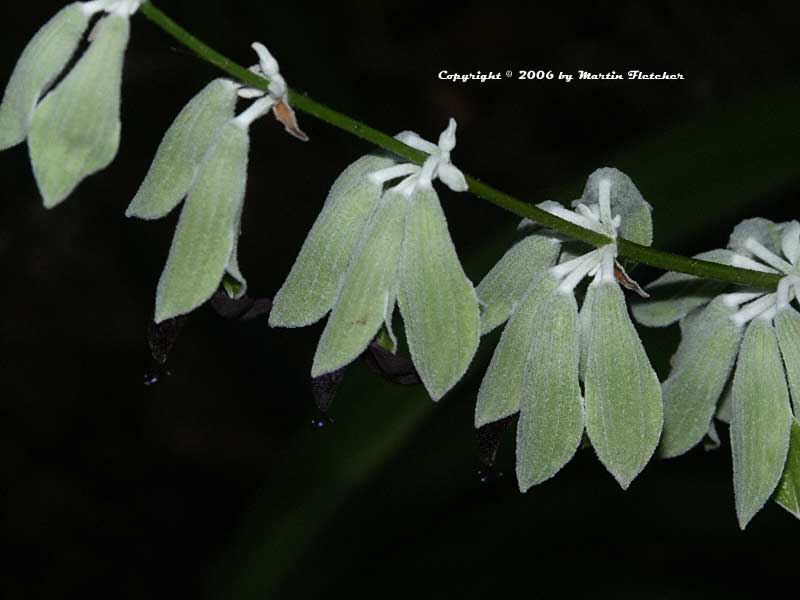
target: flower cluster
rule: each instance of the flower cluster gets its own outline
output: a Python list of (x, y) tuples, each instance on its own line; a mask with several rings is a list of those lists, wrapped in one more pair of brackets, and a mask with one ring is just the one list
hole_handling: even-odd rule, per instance
[[(671, 361), (671, 373), (663, 384), (665, 423), (659, 451), (664, 458), (678, 456), (699, 443), (708, 432), (715, 439), (713, 416), (730, 423), (736, 509), (740, 524), (743, 528), (764, 505), (779, 485), (786, 465), (793, 428), (797, 439), (800, 426), (792, 413), (791, 398), (795, 415), (800, 414), (800, 313), (791, 305), (800, 295), (800, 223), (794, 221), (776, 224), (764, 219), (750, 219), (734, 228), (727, 248), (700, 254), (698, 258), (753, 270), (781, 274), (780, 284), (775, 292), (741, 289), (727, 293), (723, 285), (669, 272), (647, 287), (658, 299), (634, 307), (634, 315), (641, 324), (657, 327), (679, 322), (683, 339)], [(795, 483), (788, 478), (778, 501), (795, 515), (800, 515)]]
[[(40, 29), (24, 50), (8, 83), (0, 110), (0, 150), (12, 147), (27, 139), (34, 175), (46, 208), (51, 208), (64, 201), (85, 178), (109, 165), (117, 154), (121, 130), (120, 103), (122, 68), (129, 37), (129, 17), (138, 10), (141, 0), (96, 0), (89, 2), (75, 2), (65, 7)], [(95, 26), (89, 37), (91, 44), (75, 65), (52, 90), (47, 91), (59, 77), (76, 51), (93, 16), (102, 12), (108, 13)]]
[[(190, 312), (208, 300), (222, 283), (231, 298), (240, 298), (246, 293), (246, 281), (239, 270), (237, 248), (246, 187), (249, 144), (249, 129), (253, 122), (271, 110), (293, 134), (302, 139), (307, 139), (297, 126), (287, 99), (287, 87), (274, 58), (262, 44), (254, 42), (253, 47), (260, 59), (253, 71), (270, 79), (269, 92), (246, 88), (226, 79), (215, 80), (198, 93), (179, 114), (165, 135), (142, 185), (126, 212), (126, 216), (157, 220), (166, 215), (186, 198), (176, 229), (167, 262), (158, 284), (155, 314), (156, 323)], [(257, 98), (248, 109), (234, 116), (238, 97)]]
[[(618, 262), (615, 242), (580, 255), (559, 236), (524, 220), (524, 238), (511, 248), (476, 289), (483, 305), (482, 328), (484, 334), (509, 319), (478, 393), (475, 420), (477, 428), (518, 412), (516, 474), (522, 492), (554, 475), (574, 455), (585, 430), (599, 458), (624, 489), (628, 486), (652, 457), (662, 430), (662, 404), (659, 383), (628, 314), (626, 302), (619, 282), (634, 285)], [(544, 202), (540, 207), (562, 218), (615, 239), (620, 236), (648, 245), (652, 242), (651, 210), (629, 178), (618, 170), (606, 168), (595, 171), (589, 178), (582, 198), (573, 204), (574, 212), (554, 202)], [(586, 276), (592, 277), (579, 311), (575, 291)]]
[[(399, 304), (411, 357), (424, 385), (436, 401), (462, 377), (477, 349), (479, 338), (479, 308), (476, 293), (459, 262), (433, 182), (437, 178), (455, 191), (465, 191), (468, 187), (461, 172), (451, 163), (450, 154), (455, 145), (456, 122), (451, 119), (448, 127), (441, 135), (437, 146), (410, 132), (399, 133), (398, 140), (430, 154), (422, 167), (375, 155), (365, 156), (348, 167), (334, 183), (321, 212), (308, 235), (287, 278), (275, 298), (269, 322), (272, 327), (299, 327), (309, 325), (331, 312), (314, 357), (311, 376), (317, 377), (345, 366), (361, 355), (383, 325), (396, 345), (392, 324), (395, 303)], [(399, 184), (386, 185), (400, 178)]]

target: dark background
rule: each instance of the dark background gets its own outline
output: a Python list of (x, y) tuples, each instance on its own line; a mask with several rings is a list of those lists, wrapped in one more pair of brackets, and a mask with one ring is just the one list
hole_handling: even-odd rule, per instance
[[(2, 598), (62, 598), (102, 591), (117, 598), (186, 598), (477, 597), (519, 593), (651, 598), (749, 597), (797, 571), (797, 521), (771, 503), (742, 534), (735, 521), (728, 440), (715, 454), (696, 449), (681, 459), (652, 463), (625, 493), (587, 450), (582, 452), (554, 479), (521, 496), (513, 477), (513, 430), (506, 437), (498, 463), (505, 476), (490, 484), (480, 484), (471, 418), (476, 390), (497, 335), (486, 338), (466, 380), (435, 406), (421, 387), (405, 388), (382, 381), (360, 364), (351, 369), (331, 410), (335, 423), (317, 431), (307, 375), (321, 325), (301, 330), (270, 330), (264, 320), (244, 324), (225, 321), (205, 307), (191, 318), (170, 359), (171, 375), (150, 388), (141, 383), (148, 366), (146, 330), (176, 216), (152, 224), (124, 219), (123, 212), (145, 174), (161, 136), (185, 102), (216, 74), (140, 16), (136, 16), (127, 58), (123, 94), (123, 143), (114, 165), (84, 183), (65, 204), (48, 213), (41, 206), (23, 145), (0, 157), (0, 274), (0, 542), (7, 550), (0, 571)], [(276, 3), (162, 0), (159, 6), (215, 48), (248, 65), (255, 61), (248, 44), (258, 39), (274, 50), (291, 85), (388, 133), (411, 128), (434, 141), (451, 115), (460, 123), (454, 162), (466, 171), (529, 201), (575, 199), (592, 169), (608, 165), (627, 171), (654, 208), (657, 247), (687, 253), (724, 245), (731, 227), (744, 217), (795, 218), (800, 181), (798, 16), (786, 7), (741, 9), (728, 3), (547, 3), (464, 2), (449, 10), (439, 2)], [(289, 138), (270, 117), (255, 126), (240, 261), (254, 295), (272, 295), (279, 288), (336, 175), (370, 146), (301, 114), (310, 145)], [(456, 245), (472, 280), (479, 281), (511, 240), (518, 218), (477, 199), (446, 192), (441, 194)], [(685, 81), (588, 82), (517, 81), (457, 84), (437, 79), (437, 73), (529, 69), (623, 71), (683, 72)], [(6, 81), (25, 42), (63, 3), (4, 3), (1, 8), (0, 80)], [(661, 375), (677, 339), (674, 331), (641, 331)], [(640, 268), (636, 276), (647, 282), (655, 273)]]

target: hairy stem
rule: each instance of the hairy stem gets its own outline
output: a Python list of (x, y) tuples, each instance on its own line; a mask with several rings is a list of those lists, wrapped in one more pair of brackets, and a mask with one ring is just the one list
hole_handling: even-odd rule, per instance
[[(619, 238), (617, 243), (620, 256), (657, 268), (763, 289), (776, 289), (781, 275), (760, 272), (699, 260), (662, 251)], [(296, 109), (415, 163), (422, 164), (427, 155), (345, 114), (338, 112), (307, 96), (289, 89), (289, 101)], [(472, 194), (522, 217), (526, 217), (576, 240), (598, 247), (608, 244), (612, 241), (606, 236), (573, 224), (467, 175), (466, 179)], [(144, 2), (139, 11), (156, 25), (203, 59), (243, 83), (267, 91), (268, 80), (251, 72), (213, 49), (180, 26), (151, 2)]]

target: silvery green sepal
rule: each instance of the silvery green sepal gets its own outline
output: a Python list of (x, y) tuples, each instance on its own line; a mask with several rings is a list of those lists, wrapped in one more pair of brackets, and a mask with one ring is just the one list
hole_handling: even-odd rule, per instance
[[(736, 509), (740, 524), (743, 529), (774, 492), (783, 471), (789, 445), (792, 401), (797, 409), (800, 378), (800, 316), (794, 307), (800, 288), (800, 224), (796, 222), (774, 223), (765, 219), (749, 219), (738, 225), (730, 237), (728, 255), (716, 250), (716, 257), (721, 262), (748, 269), (782, 275), (776, 292), (739, 288), (706, 300), (700, 293), (688, 299), (668, 299), (661, 302), (673, 305), (669, 310), (648, 311), (645, 304), (635, 312), (644, 322), (659, 325), (667, 324), (666, 314), (680, 315), (686, 305), (694, 309), (680, 320), (683, 339), (672, 361), (672, 372), (664, 384), (665, 418), (662, 456), (675, 456), (691, 448), (712, 428), (711, 415), (730, 423)], [(739, 349), (732, 386), (729, 377), (730, 365), (744, 330), (744, 338)], [(658, 285), (649, 287), (655, 293)], [(697, 307), (710, 302), (705, 309)]]
[(310, 231), (286, 280), (276, 295), (269, 318), (269, 324), (273, 327), (299, 327), (311, 324), (322, 318), (332, 308), (344, 274), (363, 230), (378, 203), (383, 192), (383, 183), (366, 176), (394, 165), (394, 161), (384, 156), (369, 155), (359, 159), (349, 166), (334, 182), (321, 211)]
[[(422, 166), (395, 162), (388, 158), (369, 156), (356, 161), (338, 178), (288, 277), (275, 298), (269, 325), (295, 327), (312, 323), (333, 309), (317, 349), (311, 375), (316, 377), (335, 370), (353, 361), (362, 353), (384, 323), (390, 333), (395, 303), (399, 304), (412, 361), (432, 398), (436, 401), (463, 376), (477, 348), (479, 336), (479, 310), (476, 292), (460, 266), (433, 183), (437, 178), (456, 191), (465, 191), (468, 187), (462, 174), (449, 160), (455, 144), (455, 123), (453, 119), (434, 145), (412, 132), (402, 132), (397, 138), (430, 155)], [(399, 178), (400, 182), (387, 189), (386, 184)]]
[(84, 35), (92, 16), (83, 3), (75, 2), (64, 7), (39, 30), (25, 48), (18, 61), (7, 85), (0, 110), (0, 150), (7, 149), (24, 141), (27, 136), (34, 110), (41, 96), (57, 78), (69, 62)]
[(775, 497), (775, 501), (781, 506), (797, 518), (800, 518), (800, 422), (795, 418), (792, 422), (790, 441), (790, 446), (782, 478)]
[(112, 13), (98, 23), (94, 39), (89, 48), (70, 72), (42, 101), (35, 110), (28, 137), (30, 156), (35, 177), (46, 208), (52, 208), (61, 202), (88, 176), (108, 166), (117, 153), (120, 139), (120, 99), (123, 62), (129, 36), (129, 16)]
[(395, 307), (397, 273), (403, 240), (407, 200), (395, 192), (387, 192), (383, 196), (363, 232), (344, 276), (330, 316), (319, 342), (312, 367), (312, 377), (334, 371), (350, 363), (364, 351), (384, 323), (391, 333), (391, 320)]
[[(238, 264), (232, 269), (228, 267), (235, 256), (239, 230), (239, 224), (246, 186), (249, 139), (247, 128), (232, 120), (219, 131), (217, 138), (205, 157), (182, 210), (165, 268), (161, 276), (157, 290), (155, 319), (156, 323), (190, 312), (208, 300), (219, 286), (226, 272), (238, 277)], [(244, 293), (244, 282), (240, 281), (241, 287), (240, 294)]]
[(481, 334), (485, 335), (508, 319), (515, 304), (521, 300), (528, 288), (533, 277), (554, 265), (560, 249), (560, 239), (537, 232), (526, 236), (513, 245), (483, 279), (475, 290), (483, 308), (481, 312)]
[[(580, 443), (585, 427), (600, 459), (623, 487), (627, 487), (652, 456), (661, 432), (662, 411), (660, 386), (628, 315), (624, 296), (617, 280), (625, 277), (617, 258), (616, 242), (580, 255), (580, 246), (566, 247), (555, 233), (535, 229), (531, 238), (550, 238), (550, 246), (539, 246), (533, 265), (522, 264), (513, 248), (486, 279), (485, 312), (492, 320), (490, 325), (499, 324), (510, 311), (509, 318), (479, 391), (475, 421), (478, 427), (520, 411), (517, 433), (517, 479), (522, 492), (552, 476), (569, 460)], [(600, 169), (590, 176), (583, 198), (571, 211), (554, 202), (545, 202), (539, 207), (564, 219), (615, 239), (623, 229), (642, 243), (650, 243), (652, 232), (650, 209), (628, 177), (613, 169)], [(585, 294), (582, 308), (578, 311), (575, 290), (587, 276), (595, 278)], [(632, 220), (626, 228), (625, 218)]]
[(662, 387), (664, 408), (664, 430), (659, 449), (660, 456), (667, 458), (677, 456), (684, 453), (701, 441), (713, 425), (712, 420), (718, 401), (733, 368), (744, 328), (735, 323), (731, 317), (737, 310), (737, 306), (726, 303), (723, 297), (713, 301), (699, 312), (683, 330), (683, 335), (678, 349), (672, 360), (672, 371)]
[(475, 427), (480, 427), (517, 413), (520, 408), (524, 386), (529, 366), (529, 354), (536, 330), (540, 305), (548, 299), (558, 285), (558, 281), (550, 272), (546, 271), (532, 278), (523, 298), (515, 305), (513, 313), (505, 327), (480, 386), (477, 399), (475, 415)]
[(141, 186), (126, 212), (126, 216), (147, 219), (158, 219), (169, 213), (186, 195), (201, 163), (223, 125), (233, 118), (237, 99), (238, 85), (227, 79), (217, 79), (210, 83), (185, 106), (165, 134), (150, 168)]
[(579, 365), (580, 353), (577, 303), (572, 293), (554, 292), (542, 305), (538, 313), (528, 359), (530, 365), (523, 388), (517, 432), (517, 450), (516, 470), (519, 487), (522, 492), (552, 477), (572, 458), (581, 440), (584, 429), (583, 404), (579, 380)]
[[(681, 273), (667, 272), (645, 287), (651, 298), (632, 304), (632, 313), (638, 322), (648, 327), (665, 327), (674, 323), (685, 317), (692, 311), (708, 303), (711, 299), (724, 291), (726, 284)], [(721, 249), (697, 254), (692, 258), (728, 265), (733, 265), (735, 254), (732, 250)]]
[[(278, 64), (263, 45), (257, 43), (253, 45), (262, 63), (253, 69), (260, 73), (269, 72), (271, 79), (270, 92), (243, 93), (240, 87), (223, 80), (213, 82), (199, 94), (179, 116), (163, 142), (150, 173), (132, 206), (133, 212), (155, 217), (167, 212), (188, 192), (177, 226), (166, 264), (158, 284), (155, 317), (156, 323), (190, 312), (208, 300), (221, 285), (232, 298), (239, 298), (245, 294), (247, 286), (238, 264), (238, 245), (246, 186), (251, 124), (280, 105), (288, 107), (287, 86), (278, 71)], [(236, 117), (230, 118), (237, 95), (257, 99)], [(172, 183), (165, 181), (171, 169), (179, 176), (181, 181)], [(185, 148), (186, 144), (207, 145), (206, 151), (201, 155), (201, 147)]]
[(638, 189), (629, 177), (618, 169), (605, 167), (598, 169), (589, 176), (581, 199), (574, 202), (572, 207), (598, 205), (603, 186), (608, 186), (610, 190), (610, 210), (613, 215), (620, 217), (621, 221), (618, 232), (618, 236), (646, 246), (652, 245), (653, 234), (651, 205), (645, 201)]
[(781, 478), (788, 453), (792, 416), (788, 390), (775, 331), (768, 318), (756, 317), (748, 326), (743, 341), (733, 382), (731, 433), (736, 511), (742, 530), (764, 505), (774, 492)]
[(423, 185), (411, 194), (399, 273), (398, 303), (404, 322), (407, 341), (411, 355), (420, 377), (434, 400), (441, 398), (465, 373), (477, 349), (480, 335), (480, 320), (478, 300), (472, 284), (464, 272), (449, 234), (447, 223), (436, 193), (430, 185)]
[[(738, 288), (729, 290), (719, 287), (712, 294), (714, 283), (702, 290), (685, 288), (687, 296), (659, 298), (659, 292), (665, 293), (671, 282), (692, 284), (692, 279), (669, 273), (647, 287), (653, 294), (656, 307), (640, 304), (633, 312), (645, 325), (664, 326), (680, 317), (682, 340), (672, 360), (672, 371), (663, 385), (665, 417), (661, 454), (666, 457), (676, 456), (695, 446), (713, 426), (712, 416), (731, 425), (736, 507), (743, 528), (769, 497), (776, 485), (788, 445), (788, 417), (791, 413), (790, 394), (797, 408), (800, 354), (800, 316), (792, 305), (796, 301), (800, 287), (800, 223), (774, 223), (765, 219), (749, 219), (738, 225), (733, 231), (726, 251), (713, 251), (699, 257), (743, 268), (783, 275), (776, 292)], [(730, 366), (739, 354), (731, 386)], [(740, 343), (746, 329), (745, 343)]]
[(777, 312), (774, 322), (777, 336), (785, 368), (794, 409), (795, 415), (800, 416), (800, 313), (790, 306), (785, 306)]
[(594, 287), (591, 308), (591, 331), (584, 378), (587, 432), (598, 457), (625, 490), (651, 458), (660, 438), (663, 423), (661, 390), (658, 379), (650, 364), (644, 349), (630, 319), (622, 292), (618, 285), (608, 278), (591, 283)]

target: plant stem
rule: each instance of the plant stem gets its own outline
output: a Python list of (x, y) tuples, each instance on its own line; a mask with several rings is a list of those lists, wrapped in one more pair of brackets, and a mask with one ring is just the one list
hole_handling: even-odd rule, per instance
[[(765, 289), (776, 289), (781, 275), (754, 271), (686, 257), (662, 251), (619, 238), (617, 242), (619, 255), (637, 262), (668, 271), (673, 271), (736, 284)], [(422, 164), (428, 155), (402, 143), (391, 136), (369, 126), (345, 114), (338, 112), (307, 96), (290, 89), (289, 100), (294, 108), (417, 164)], [(612, 243), (611, 239), (601, 234), (578, 226), (484, 183), (467, 174), (466, 179), (472, 194), (522, 217), (526, 217), (567, 236), (597, 247)], [(266, 91), (269, 83), (267, 79), (255, 74), (221, 54), (184, 29), (149, 1), (142, 4), (140, 12), (152, 22), (201, 58), (245, 84)]]

